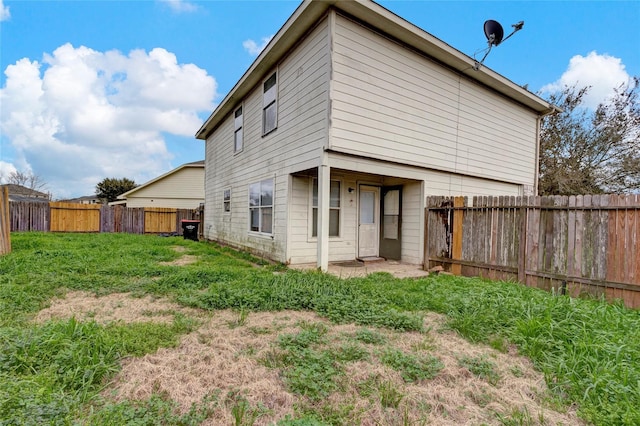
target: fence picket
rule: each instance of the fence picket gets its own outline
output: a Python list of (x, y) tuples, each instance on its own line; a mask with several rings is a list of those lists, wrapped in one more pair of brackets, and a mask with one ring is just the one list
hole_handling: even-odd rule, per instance
[[(195, 219), (201, 215), (198, 211), (189, 209), (161, 208), (129, 208), (118, 205), (113, 206), (52, 202), (17, 202), (11, 201), (9, 205), (10, 218), (9, 223), (11, 232), (38, 231), (65, 232), (118, 232), (142, 234), (147, 233), (165, 233), (181, 235), (180, 219)], [(145, 232), (145, 215), (148, 216), (148, 227)]]
[[(640, 251), (638, 234), (640, 230), (640, 196), (587, 195), (583, 196), (525, 197), (474, 197), (472, 206), (462, 204), (454, 209), (455, 225), (442, 220), (450, 211), (455, 198), (429, 197), (425, 243), (425, 266), (441, 265), (455, 273), (466, 275), (481, 275), (504, 279), (515, 279), (524, 284), (577, 296), (586, 291), (596, 296), (604, 295), (609, 299), (622, 299), (627, 306), (640, 308)], [(440, 250), (443, 241), (452, 241), (453, 251)]]

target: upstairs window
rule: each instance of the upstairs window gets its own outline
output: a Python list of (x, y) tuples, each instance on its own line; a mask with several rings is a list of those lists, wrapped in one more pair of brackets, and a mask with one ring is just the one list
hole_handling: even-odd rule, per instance
[(240, 106), (234, 113), (234, 153), (243, 150), (243, 110)]
[[(330, 194), (329, 227), (329, 237), (338, 237), (340, 234), (340, 205), (341, 198), (340, 185), (340, 181), (334, 180), (330, 180)], [(313, 182), (312, 209), (312, 237), (317, 237), (318, 233), (318, 182), (316, 178)]]
[(272, 234), (273, 220), (273, 190), (274, 186), (273, 179), (268, 179), (249, 185), (249, 202), (250, 224), (250, 231), (268, 234)]
[(231, 190), (229, 189), (225, 189), (223, 193), (223, 209), (225, 213), (227, 213), (231, 211), (230, 206), (231, 194)]
[(263, 83), (263, 136), (277, 128), (277, 77), (275, 72)]

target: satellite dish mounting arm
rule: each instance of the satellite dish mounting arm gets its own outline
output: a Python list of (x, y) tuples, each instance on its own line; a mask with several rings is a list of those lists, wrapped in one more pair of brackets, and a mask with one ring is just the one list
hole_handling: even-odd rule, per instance
[(503, 38), (504, 34), (504, 31), (500, 23), (494, 20), (487, 20), (484, 24), (484, 30), (488, 45), (486, 52), (480, 61), (476, 60), (473, 69), (477, 71), (479, 69), (490, 52), (493, 46), (497, 46), (508, 39), (514, 34), (523, 28), (524, 24), (524, 20), (512, 25), (514, 29), (508, 36)]

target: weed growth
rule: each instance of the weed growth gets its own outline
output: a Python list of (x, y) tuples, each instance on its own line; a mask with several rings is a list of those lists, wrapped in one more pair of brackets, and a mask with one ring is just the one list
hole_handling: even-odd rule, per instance
[[(232, 249), (175, 238), (120, 234), (13, 233), (12, 252), (0, 258), (0, 383), (0, 418), (15, 423), (46, 423), (73, 418), (83, 403), (95, 397), (104, 379), (114, 373), (119, 358), (131, 354), (142, 354), (161, 346), (174, 344), (179, 334), (187, 331), (191, 326), (174, 324), (163, 330), (120, 326), (76, 325), (64, 321), (41, 325), (30, 324), (30, 317), (67, 289), (89, 291), (98, 294), (121, 292), (165, 295), (187, 305), (209, 309), (284, 310), (312, 310), (334, 322), (416, 331), (422, 330), (422, 311), (435, 311), (447, 315), (447, 326), (471, 341), (489, 343), (499, 351), (515, 344), (521, 354), (527, 355), (544, 374), (548, 385), (559, 402), (577, 405), (581, 416), (591, 423), (607, 425), (640, 424), (640, 311), (627, 310), (620, 304), (558, 296), (524, 286), (443, 275), (413, 280), (398, 280), (386, 274), (343, 280), (316, 272), (284, 271), (281, 265), (273, 265)], [(201, 261), (178, 268), (160, 264), (179, 257), (173, 247), (179, 245)], [(402, 356), (387, 353), (384, 358), (400, 370), (412, 370)], [(360, 343), (383, 345), (364, 330), (356, 338)], [(322, 352), (308, 347), (315, 357), (322, 358)], [(69, 354), (68, 347), (77, 347), (77, 353)], [(288, 355), (297, 349), (280, 349)], [(46, 367), (57, 363), (58, 369)], [(34, 356), (35, 346), (41, 353)]]
[(381, 361), (386, 365), (399, 372), (406, 382), (417, 382), (434, 378), (444, 366), (438, 358), (430, 355), (419, 355), (407, 354), (402, 351), (388, 348), (380, 356)]
[(469, 370), (473, 374), (485, 380), (489, 383), (495, 386), (501, 378), (498, 372), (497, 373), (495, 363), (489, 360), (484, 356), (478, 356), (476, 357), (463, 357), (458, 360), (459, 365)]

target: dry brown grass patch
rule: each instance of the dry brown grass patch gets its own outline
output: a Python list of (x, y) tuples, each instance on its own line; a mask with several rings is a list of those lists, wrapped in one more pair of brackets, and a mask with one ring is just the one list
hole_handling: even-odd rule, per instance
[(114, 293), (98, 297), (92, 293), (81, 291), (68, 292), (65, 297), (53, 299), (50, 306), (42, 310), (35, 316), (34, 321), (40, 323), (53, 319), (65, 319), (73, 317), (80, 321), (93, 320), (101, 324), (117, 321), (126, 323), (145, 322), (171, 323), (174, 319), (174, 315), (178, 312), (193, 316), (202, 315), (201, 311), (185, 307), (162, 298), (158, 298), (150, 295), (143, 297), (134, 297), (128, 293)]
[[(547, 389), (542, 374), (536, 371), (530, 361), (513, 352), (503, 353), (486, 346), (471, 344), (455, 333), (440, 329), (446, 320), (444, 316), (430, 313), (425, 316), (425, 332), (397, 332), (367, 327), (371, 332), (384, 336), (385, 342), (379, 344), (359, 342), (355, 335), (364, 328), (353, 324), (335, 325), (313, 313), (292, 311), (243, 313), (228, 310), (207, 314), (154, 297), (134, 298), (127, 294), (115, 294), (99, 297), (83, 292), (70, 292), (65, 299), (55, 299), (51, 306), (38, 314), (36, 321), (74, 316), (103, 323), (111, 321), (172, 321), (172, 312), (182, 312), (202, 318), (204, 324), (197, 330), (182, 337), (178, 347), (160, 349), (155, 353), (123, 360), (121, 371), (103, 394), (109, 400), (146, 400), (154, 394), (163, 394), (177, 403), (183, 413), (209, 395), (217, 395), (217, 403), (205, 425), (233, 425), (232, 408), (239, 398), (245, 399), (252, 409), (261, 406), (255, 425), (272, 424), (301, 408), (312, 411), (341, 413), (343, 424), (380, 425), (413, 424), (452, 425), (502, 424), (496, 414), (524, 413), (525, 424), (538, 425), (582, 424), (573, 411), (557, 412), (546, 401)], [(301, 332), (302, 325), (321, 322), (329, 329), (318, 349), (336, 352), (345, 344), (359, 345), (367, 350), (367, 359), (341, 363), (344, 374), (337, 376), (339, 390), (317, 402), (289, 392), (279, 369), (264, 366), (262, 360), (275, 351), (283, 351), (277, 344), (278, 335)], [(381, 354), (389, 347), (416, 356), (430, 354), (440, 359), (444, 366), (434, 379), (406, 384), (401, 374), (380, 362)], [(491, 361), (499, 379), (492, 382), (478, 376), (459, 363), (463, 357)]]
[(274, 313), (262, 312), (248, 314), (243, 325), (238, 325), (240, 313), (227, 310), (216, 312), (214, 317), (195, 332), (183, 337), (179, 346), (173, 349), (160, 349), (157, 353), (138, 358), (126, 360), (114, 384), (117, 399), (147, 399), (154, 393), (163, 393), (178, 403), (183, 411), (213, 392), (218, 391), (223, 403), (218, 405), (207, 424), (225, 425), (232, 424), (231, 406), (234, 401), (225, 401), (225, 397), (230, 394), (241, 395), (252, 407), (263, 406), (267, 412), (259, 418), (256, 424), (269, 424), (294, 412), (292, 407), (297, 398), (285, 389), (277, 371), (263, 366), (257, 361), (270, 349), (278, 334), (295, 331), (301, 321), (323, 321), (313, 313), (287, 311)]
[[(194, 263), (198, 260), (198, 257), (193, 255), (183, 255), (180, 257), (172, 261), (166, 262), (159, 262), (160, 265), (167, 266), (183, 266)], [(182, 246), (172, 246), (173, 250), (179, 253), (184, 253), (187, 249)]]

